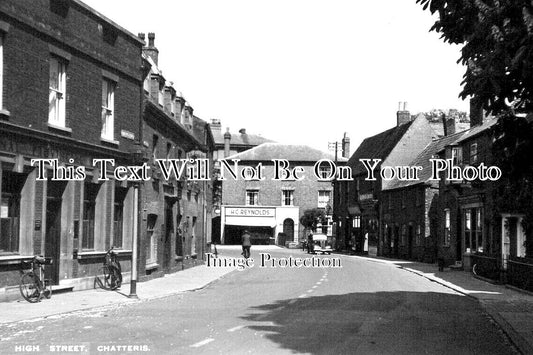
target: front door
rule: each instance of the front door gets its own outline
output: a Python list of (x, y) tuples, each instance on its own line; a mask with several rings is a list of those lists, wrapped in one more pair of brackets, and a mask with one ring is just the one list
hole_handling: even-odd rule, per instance
[(52, 259), (52, 265), (45, 267), (45, 278), (50, 280), (54, 284), (59, 284), (60, 243), (61, 219), (61, 204), (62, 200), (54, 197), (48, 197), (46, 207), (46, 220), (45, 243), (45, 257)]

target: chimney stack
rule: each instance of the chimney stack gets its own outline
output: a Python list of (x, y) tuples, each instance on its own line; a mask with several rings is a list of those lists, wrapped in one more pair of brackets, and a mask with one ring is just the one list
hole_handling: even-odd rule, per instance
[(347, 158), (351, 157), (350, 156), (350, 138), (348, 137), (346, 132), (345, 131), (342, 141), (342, 157)]
[[(148, 34), (148, 44), (147, 46), (143, 48), (143, 52), (148, 56), (151, 57), (155, 64), (158, 65), (158, 56), (159, 52), (154, 43), (155, 41), (155, 33), (151, 32), (149, 33)], [(139, 34), (139, 36), (143, 41), (144, 39), (144, 33)]]
[(230, 147), (231, 135), (229, 131), (229, 129), (228, 127), (224, 135), (224, 158), (228, 157), (230, 154)]
[(446, 136), (451, 135), (456, 133), (455, 120), (453, 116), (448, 118), (443, 112), (442, 116), (443, 132), (444, 136)]
[[(410, 113), (407, 109), (407, 102), (400, 102), (398, 103), (397, 120), (397, 126), (407, 123), (411, 121), (411, 117)], [(402, 106), (403, 103), (403, 108)]]
[(483, 110), (482, 105), (477, 102), (479, 101), (474, 98), (470, 99), (470, 127), (472, 127), (480, 125), (483, 123)]

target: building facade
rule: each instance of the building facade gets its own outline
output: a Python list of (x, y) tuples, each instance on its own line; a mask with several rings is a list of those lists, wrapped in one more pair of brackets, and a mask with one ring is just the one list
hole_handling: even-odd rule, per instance
[[(298, 243), (306, 238), (304, 227), (300, 223), (300, 218), (306, 210), (319, 208), (330, 214), (333, 206), (333, 187), (332, 183), (335, 172), (333, 165), (325, 163), (318, 167), (314, 166), (323, 159), (334, 163), (334, 156), (306, 146), (265, 143), (247, 151), (227, 157), (228, 167), (221, 166), (224, 187), (222, 195), (221, 222), (221, 242), (225, 244), (240, 244), (240, 238), (244, 229), (251, 231), (253, 244), (270, 244), (287, 245), (287, 243)], [(289, 169), (300, 168), (296, 175), (282, 175), (282, 166)], [(288, 165), (276, 165), (272, 160), (285, 159)], [(339, 157), (337, 166), (344, 165), (345, 159)], [(230, 167), (235, 172), (235, 177), (231, 176)], [(324, 179), (317, 179), (317, 174)], [(278, 179), (274, 178), (279, 171)], [(331, 227), (328, 233), (331, 237)]]
[[(116, 165), (133, 166), (139, 163), (139, 137), (140, 107), (143, 79), (141, 53), (143, 42), (130, 33), (79, 1), (40, 0), (36, 1), (5, 0), (0, 3), (0, 216), (0, 300), (18, 296), (20, 262), (38, 254), (49, 257), (53, 262), (46, 275), (56, 287), (84, 288), (93, 286), (94, 275), (99, 272), (105, 252), (111, 247), (117, 247), (126, 278), (129, 274), (133, 235), (136, 231), (137, 186), (135, 182), (117, 181), (110, 172), (107, 176), (92, 159), (113, 159)], [(44, 159), (41, 166), (31, 159)]]
[(210, 126), (215, 144), (215, 149), (213, 153), (214, 164), (213, 164), (215, 179), (213, 186), (213, 201), (212, 212), (213, 216), (211, 229), (213, 242), (220, 243), (221, 239), (220, 229), (221, 225), (221, 216), (223, 185), (223, 181), (219, 179), (221, 168), (219, 160), (235, 154), (240, 153), (257, 146), (263, 143), (272, 142), (272, 141), (259, 135), (248, 133), (245, 128), (241, 128), (237, 133), (231, 133), (229, 127), (223, 133), (221, 121), (217, 119), (213, 119)]
[[(159, 52), (155, 45), (155, 33), (148, 33), (148, 43), (143, 49), (143, 56), (150, 68), (144, 83), (144, 107), (142, 124), (143, 146), (146, 151), (146, 160), (151, 172), (151, 180), (143, 183), (141, 207), (142, 213), (140, 233), (139, 274), (141, 280), (156, 277), (201, 263), (211, 236), (212, 192), (213, 182), (210, 168), (213, 163), (214, 142), (209, 125), (194, 115), (193, 109), (180, 92), (175, 89), (172, 83), (165, 79), (158, 65)], [(157, 160), (176, 160), (185, 161), (204, 162), (208, 170), (196, 172), (201, 176), (188, 173), (186, 167), (181, 177), (174, 174), (166, 177)], [(170, 168), (171, 163), (165, 163), (164, 167)], [(140, 33), (140, 38), (144, 41), (145, 35)]]
[[(352, 169), (352, 181), (341, 181), (337, 183), (340, 199), (339, 204), (335, 210), (335, 220), (340, 249), (351, 249), (357, 252), (365, 252), (372, 249), (381, 255), (383, 246), (378, 244), (381, 222), (382, 190), (386, 189), (391, 182), (381, 178), (380, 169), (385, 166), (399, 166), (406, 165), (438, 135), (431, 127), (424, 115), (420, 114), (413, 118), (408, 111), (403, 110), (397, 112), (397, 126), (368, 138), (364, 139), (346, 164)], [(368, 163), (375, 168), (375, 176), (369, 176), (368, 169), (361, 161), (368, 158)], [(367, 243), (368, 249), (364, 250)]]

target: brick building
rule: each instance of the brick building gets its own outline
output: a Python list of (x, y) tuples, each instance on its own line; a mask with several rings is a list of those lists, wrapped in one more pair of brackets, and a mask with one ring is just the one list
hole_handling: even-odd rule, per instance
[[(142, 184), (142, 213), (139, 261), (139, 274), (141, 280), (162, 275), (195, 265), (202, 259), (211, 235), (212, 191), (211, 175), (205, 177), (206, 181), (195, 181), (187, 179), (186, 175), (177, 180), (175, 175), (165, 179), (160, 168), (155, 159), (192, 159), (196, 161), (207, 159), (211, 167), (213, 163), (214, 140), (208, 124), (194, 115), (193, 109), (180, 92), (175, 89), (172, 83), (165, 79), (158, 65), (159, 52), (155, 45), (155, 33), (148, 33), (148, 43), (143, 49), (143, 57), (148, 62), (149, 72), (144, 83), (144, 92), (145, 96), (142, 126), (143, 144), (147, 152), (147, 160), (152, 172), (151, 181)], [(140, 38), (144, 40), (146, 35), (140, 33)]]
[(382, 191), (381, 213), (382, 217), (380, 238), (379, 243), (382, 247), (381, 251), (384, 256), (430, 262), (436, 261), (438, 244), (439, 228), (438, 218), (439, 210), (439, 181), (431, 179), (431, 164), (430, 159), (434, 158), (441, 150), (461, 137), (463, 133), (454, 133), (433, 141), (408, 165), (421, 167), (416, 180), (410, 181), (395, 179)]
[[(304, 212), (309, 209), (321, 208), (325, 210), (333, 204), (333, 192), (332, 179), (318, 180), (314, 172), (314, 165), (323, 158), (334, 162), (334, 156), (303, 145), (290, 145), (275, 143), (265, 143), (236, 155), (229, 156), (226, 160), (234, 169), (233, 159), (239, 159), (238, 164), (237, 179), (232, 178), (227, 168), (222, 167), (224, 175), (224, 188), (222, 194), (221, 225), (221, 242), (227, 244), (239, 244), (241, 234), (245, 228), (250, 230), (254, 244), (266, 244), (273, 243), (284, 245), (288, 242), (299, 242), (305, 238), (305, 231), (298, 221)], [(302, 180), (297, 180), (292, 178), (284, 180), (274, 180), (276, 170), (272, 159), (286, 159), (292, 168), (300, 165)], [(257, 168), (258, 164), (262, 165), (263, 181), (255, 174), (248, 180), (239, 175), (242, 169)], [(329, 165), (324, 163), (318, 173), (325, 178), (332, 176), (333, 168)], [(338, 166), (344, 165), (345, 159), (339, 158)], [(328, 234), (331, 235), (331, 227)]]
[[(219, 176), (220, 172), (220, 165), (219, 160), (234, 154), (240, 153), (264, 143), (273, 141), (256, 134), (248, 133), (245, 128), (241, 128), (238, 132), (232, 134), (228, 127), (224, 133), (222, 129), (221, 121), (217, 119), (213, 119), (210, 126), (215, 144), (215, 151), (213, 152), (214, 164), (214, 172), (215, 176)], [(221, 220), (220, 215), (222, 199), (223, 183), (219, 180), (215, 180), (214, 183), (213, 196), (214, 194), (213, 203), (212, 236), (214, 242), (220, 243), (221, 237), (220, 232)]]
[[(382, 179), (379, 173), (382, 166), (395, 166), (406, 165), (424, 149), (432, 139), (437, 137), (437, 133), (433, 130), (424, 115), (420, 114), (413, 119), (410, 113), (404, 109), (397, 112), (397, 125), (390, 129), (363, 140), (346, 164), (352, 169), (352, 181), (341, 181), (337, 183), (340, 198), (334, 214), (337, 227), (337, 238), (340, 243), (339, 248), (344, 249), (354, 248), (356, 252), (363, 252), (366, 235), (368, 236), (369, 248), (377, 248), (377, 252), (381, 254), (383, 245), (378, 245), (378, 237), (380, 229), (382, 195), (382, 190), (386, 188), (390, 182)], [(375, 180), (370, 180), (367, 171), (360, 159), (372, 159), (379, 159), (375, 169), (376, 173)]]
[[(140, 108), (143, 81), (141, 55), (143, 41), (79, 1), (43, 0), (3, 0), (0, 4), (0, 218), (0, 300), (18, 297), (19, 263), (39, 253), (54, 260), (47, 276), (57, 286), (79, 289), (93, 286), (94, 275), (99, 272), (105, 251), (112, 246), (118, 247), (125, 277), (129, 276), (132, 242), (131, 237), (136, 231), (136, 189), (133, 183), (115, 181), (111, 178), (99, 180), (100, 170), (93, 166), (93, 158), (114, 159), (116, 165), (133, 165), (138, 164)], [(44, 180), (38, 180), (37, 170), (30, 159), (56, 159), (59, 166), (77, 167), (86, 174), (61, 175), (66, 169), (53, 177), (52, 161), (46, 163)]]
[[(501, 243), (499, 236), (502, 231), (500, 227), (502, 219), (499, 217), (499, 223), (493, 219), (495, 210), (492, 200), (492, 191), (496, 183), (488, 181), (450, 181), (443, 176), (439, 182), (439, 251), (439, 257), (443, 258), (446, 264), (458, 263), (468, 269), (471, 265), (471, 255), (478, 253), (484, 253), (491, 255), (500, 253)], [(496, 124), (497, 119), (490, 119), (484, 122), (480, 119), (471, 118), (472, 128), (458, 135), (456, 139), (445, 146), (439, 153), (439, 157), (443, 159), (452, 159), (454, 165), (462, 167), (467, 165), (477, 166), (481, 163), (490, 166), (492, 159), (491, 149), (492, 141), (491, 127)]]

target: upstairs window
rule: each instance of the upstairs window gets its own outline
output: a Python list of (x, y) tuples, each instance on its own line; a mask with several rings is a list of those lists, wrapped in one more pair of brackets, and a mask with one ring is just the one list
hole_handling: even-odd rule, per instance
[(294, 191), (292, 190), (283, 190), (282, 193), (282, 206), (293, 206), (294, 204)]
[(478, 144), (476, 143), (472, 143), (470, 146), (470, 164), (474, 164), (478, 162)]
[(55, 126), (61, 127), (65, 127), (66, 97), (66, 63), (55, 57), (50, 58), (49, 79), (49, 114), (48, 123)]
[(463, 161), (462, 148), (460, 147), (453, 147), (451, 152), (452, 154), (451, 158), (452, 160), (452, 164), (456, 166), (458, 166), (462, 165)]
[(102, 127), (101, 138), (110, 141), (114, 141), (114, 100), (115, 82), (105, 78), (102, 81)]
[(258, 205), (258, 190), (247, 190), (246, 193), (246, 205), (250, 205), (250, 206), (254, 205)]

